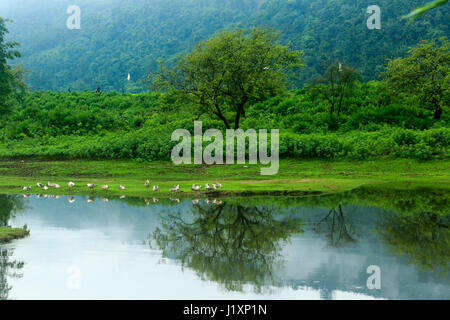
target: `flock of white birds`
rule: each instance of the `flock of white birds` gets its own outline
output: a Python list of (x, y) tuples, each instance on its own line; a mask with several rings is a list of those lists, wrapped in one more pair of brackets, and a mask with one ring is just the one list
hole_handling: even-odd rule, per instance
[[(62, 187), (58, 184), (49, 182), (45, 185), (39, 182), (36, 185), (38, 189), (44, 190), (48, 190), (52, 188), (58, 189)], [(210, 191), (217, 190), (223, 186), (219, 183), (214, 183), (211, 185), (205, 183), (204, 189)], [(219, 205), (223, 203), (221, 200), (214, 199), (214, 200), (205, 199), (204, 201), (208, 204), (212, 204)], [(202, 185), (192, 184), (192, 191), (200, 191), (203, 187)], [(178, 183), (177, 185), (170, 189), (171, 192), (176, 192), (181, 190)], [(38, 197), (51, 197), (58, 198), (61, 196), (55, 195), (42, 194), (44, 195), (38, 195)], [(92, 183), (89, 183), (85, 185), (90, 189), (94, 189), (96, 185)], [(68, 182), (68, 187), (71, 188), (75, 187), (76, 184), (72, 181)], [(30, 186), (24, 186), (22, 191), (31, 191), (32, 187)], [(150, 188), (150, 181), (147, 179), (144, 184), (145, 188)], [(101, 185), (101, 189), (105, 191), (109, 189), (109, 185)], [(95, 201), (94, 197), (89, 197), (87, 201), (89, 204)], [(75, 203), (75, 197), (71, 197), (68, 199), (69, 203)], [(199, 204), (200, 200), (198, 199), (193, 199), (192, 202), (194, 205)], [(170, 200), (175, 202), (180, 203), (180, 199), (176, 198), (170, 198)], [(158, 191), (160, 186), (154, 185), (152, 189), (154, 191)], [(148, 206), (150, 203), (150, 199), (145, 197), (145, 201)], [(159, 202), (159, 198), (152, 198), (153, 203)], [(126, 187), (120, 184), (119, 189), (122, 190), (126, 190)], [(109, 199), (104, 196), (102, 200), (108, 203)], [(126, 197), (122, 195), (119, 199), (123, 199)], [(24, 194), (24, 197), (28, 197), (30, 195)]]
[[(45, 185), (39, 182), (35, 185), (40, 189), (45, 190), (49, 190), (49, 188), (53, 188), (58, 189), (62, 187), (58, 184), (49, 182)], [(219, 183), (214, 183), (211, 185), (205, 183), (204, 189), (210, 191), (217, 190), (223, 186)], [(192, 191), (199, 191), (204, 187), (200, 185), (192, 184)], [(169, 190), (172, 192), (176, 192), (181, 190), (179, 183)], [(92, 183), (87, 183), (86, 185), (89, 189), (93, 189), (97, 186)], [(151, 187), (150, 186), (150, 182), (148, 178), (143, 185), (147, 188)], [(24, 186), (22, 191), (31, 191), (32, 187), (30, 186)], [(68, 182), (68, 187), (71, 188), (75, 187), (75, 183), (72, 181)], [(109, 190), (109, 185), (101, 185), (101, 190)], [(152, 189), (154, 191), (158, 191), (160, 186), (154, 185)], [(120, 184), (119, 189), (122, 190), (126, 190), (126, 187)]]

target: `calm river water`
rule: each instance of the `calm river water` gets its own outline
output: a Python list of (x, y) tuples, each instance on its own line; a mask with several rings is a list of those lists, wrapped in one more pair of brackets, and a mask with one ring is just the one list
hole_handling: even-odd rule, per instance
[(283, 198), (251, 198), (211, 200), (139, 199), (135, 198), (115, 199), (90, 198), (82, 196), (41, 197), (37, 196), (0, 196), (0, 223), (18, 227), (26, 226), (30, 231), (29, 237), (1, 246), (0, 267), (0, 298), (7, 299), (450, 299), (449, 255), (450, 249), (448, 193), (430, 192), (392, 194), (388, 192), (379, 194), (363, 191), (325, 197)]

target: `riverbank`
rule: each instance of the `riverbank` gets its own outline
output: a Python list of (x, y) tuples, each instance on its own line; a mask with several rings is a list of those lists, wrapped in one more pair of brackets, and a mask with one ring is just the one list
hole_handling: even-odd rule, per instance
[[(190, 189), (193, 183), (202, 185), (218, 182), (224, 186), (217, 192), (213, 192), (214, 196), (261, 195), (280, 195), (327, 194), (345, 191), (364, 185), (385, 185), (391, 188), (399, 188), (403, 189), (417, 186), (450, 189), (450, 160), (419, 161), (408, 159), (383, 159), (367, 161), (333, 161), (285, 159), (281, 161), (279, 173), (273, 176), (260, 176), (260, 165), (175, 165), (170, 162), (100, 161), (71, 160), (67, 161), (12, 160), (0, 161), (0, 193), (18, 194), (22, 193), (35, 194), (103, 195), (108, 196), (136, 196), (141, 197), (174, 195), (168, 190), (177, 184), (181, 187), (176, 196), (210, 195), (206, 192), (194, 192)], [(51, 188), (46, 191), (36, 187), (37, 181), (46, 184), (50, 182), (60, 184), (60, 189)], [(86, 187), (86, 183), (93, 183), (97, 186), (92, 190)], [(102, 191), (100, 185), (109, 184), (109, 190)], [(146, 179), (150, 180), (150, 189), (143, 186)], [(159, 185), (159, 191), (152, 191), (152, 185)], [(76, 183), (72, 188), (67, 187), (70, 180)], [(31, 191), (23, 191), (23, 186), (31, 186)], [(120, 190), (119, 185), (125, 186), (126, 190)]]
[(0, 227), (0, 244), (4, 244), (10, 242), (10, 241), (23, 238), (29, 235), (29, 231), (25, 229), (20, 228), (16, 228)]

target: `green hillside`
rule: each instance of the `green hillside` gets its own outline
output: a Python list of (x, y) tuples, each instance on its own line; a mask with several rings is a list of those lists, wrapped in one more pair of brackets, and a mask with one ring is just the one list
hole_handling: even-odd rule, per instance
[[(429, 12), (423, 17), (408, 25), (401, 17), (427, 1), (421, 0), (404, 0), (398, 1), (380, 0), (376, 2), (381, 9), (381, 30), (369, 30), (365, 24), (369, 15), (365, 11), (372, 2), (356, 0), (341, 1), (333, 0), (173, 0), (90, 1), (80, 0), (76, 3), (81, 9), (81, 30), (68, 30), (66, 26), (67, 8), (73, 1), (61, 0), (40, 1), (36, 0), (2, 0), (0, 4), (0, 16), (13, 19), (14, 23), (8, 24), (11, 39), (21, 43), (22, 61), (32, 72), (29, 76), (30, 87), (35, 90), (92, 90), (101, 84), (107, 91), (124, 89), (128, 92), (140, 92), (144, 85), (139, 81), (156, 68), (156, 60), (165, 59), (169, 65), (180, 53), (189, 52), (198, 41), (212, 36), (216, 31), (234, 27), (271, 26), (283, 32), (285, 42), (291, 42), (293, 48), (305, 51), (306, 68), (299, 72), (295, 81), (297, 85), (301, 85), (323, 72), (325, 61), (341, 61), (358, 69), (366, 80), (375, 79), (384, 68), (387, 58), (399, 57), (405, 54), (408, 46), (415, 46), (420, 40), (449, 36), (449, 7), (444, 6)], [(129, 72), (132, 80), (126, 80)]]

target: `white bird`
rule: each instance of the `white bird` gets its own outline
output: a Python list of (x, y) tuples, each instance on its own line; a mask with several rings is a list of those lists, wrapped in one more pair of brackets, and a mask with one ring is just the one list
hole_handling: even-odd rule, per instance
[(159, 186), (155, 185), (154, 187), (153, 185), (153, 191), (158, 191), (159, 190)]
[(43, 190), (47, 190), (50, 188), (47, 186), (43, 186), (42, 188)]
[(210, 186), (209, 184), (205, 184), (205, 188), (208, 190), (216, 190), (217, 189), (215, 185)]
[(31, 190), (31, 186), (26, 186), (22, 188), (24, 189), (22, 190), (26, 191), (30, 191)]
[(119, 197), (121, 198), (119, 199), (125, 199), (127, 197), (123, 195)]
[(222, 186), (223, 185), (219, 183), (215, 183), (212, 185), (216, 188), (221, 188)]
[(60, 185), (58, 184), (54, 184), (54, 188), (59, 189), (60, 187)]
[(194, 191), (198, 191), (203, 187), (201, 185), (197, 185), (193, 184), (192, 186), (192, 190)]
[(148, 178), (145, 182), (145, 187), (148, 188), (149, 188), (150, 184), (150, 182)]
[(170, 198), (170, 200), (178, 203), (180, 202), (180, 199), (176, 198)]
[(41, 183), (39, 182), (36, 184), (38, 188), (42, 188), (45, 186)]
[(75, 202), (75, 198), (74, 197), (70, 197), (68, 201), (70, 202), (68, 203), (74, 203)]
[(56, 184), (49, 182), (48, 181), (48, 186), (51, 187), (55, 187), (56, 185)]
[(108, 190), (109, 189), (109, 185), (104, 185), (100, 188), (102, 188), (102, 190)]
[(94, 184), (90, 183), (88, 183), (87, 186), (88, 188), (92, 189), (96, 186)]
[(119, 186), (120, 190), (125, 190), (126, 189), (125, 186), (121, 185)]
[(172, 192), (175, 192), (179, 190), (180, 189), (180, 185), (179, 184), (169, 190)]
[(153, 202), (155, 203), (159, 202), (159, 199), (157, 198), (152, 198)]
[(69, 188), (71, 188), (75, 186), (75, 183), (71, 181), (68, 183)]

